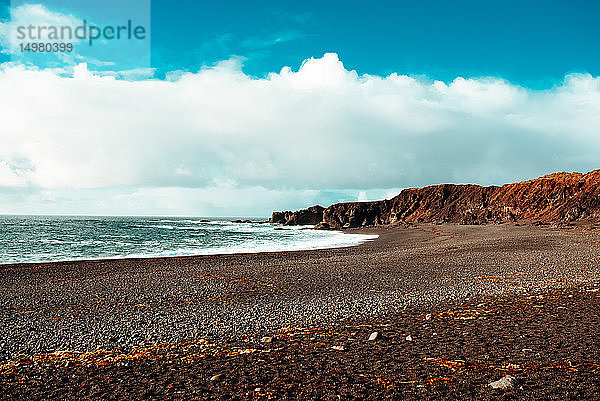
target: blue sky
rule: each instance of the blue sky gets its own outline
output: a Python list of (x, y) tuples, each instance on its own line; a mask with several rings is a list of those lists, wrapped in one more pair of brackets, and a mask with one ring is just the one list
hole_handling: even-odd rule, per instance
[(597, 75), (600, 68), (600, 53), (598, 49), (600, 3), (593, 1), (464, 1), (334, 1), (262, 2), (203, 2), (184, 0), (177, 3), (154, 1), (152, 5), (153, 53), (154, 65), (161, 70), (183, 68), (193, 71), (203, 64), (237, 55), (247, 58), (244, 71), (259, 77), (288, 65), (296, 66), (300, 60), (328, 52), (337, 52), (348, 68), (363, 73), (385, 75), (393, 72), (425, 75), (448, 82), (458, 76), (499, 76), (518, 84), (534, 87), (549, 87), (567, 73), (585, 71)]
[[(598, 12), (600, 7), (596, 2), (436, 1), (402, 2), (305, 1), (301, 2), (152, 2), (151, 12), (134, 6), (116, 13), (108, 1), (50, 0), (11, 8), (5, 2), (0, 13), (0, 213), (43, 214), (238, 216), (268, 216), (272, 211), (354, 200), (371, 200), (394, 196), (403, 188), (450, 182), (495, 185), (527, 179), (558, 171), (588, 171), (600, 168), (600, 61)], [(127, 17), (150, 27), (150, 37), (142, 41), (99, 41), (92, 46), (77, 42), (75, 54), (26, 58), (15, 51), (10, 28), (26, 21), (76, 26), (84, 19), (100, 26), (122, 23)]]
[[(366, 74), (386, 75), (393, 72), (450, 81), (457, 77), (490, 76), (501, 77), (517, 84), (535, 88), (550, 87), (570, 72), (587, 72), (597, 76), (600, 68), (600, 52), (598, 48), (600, 3), (588, 0), (558, 1), (380, 1), (372, 2), (340, 0), (291, 2), (271, 1), (248, 2), (244, 1), (201, 2), (193, 0), (164, 1), (153, 0), (151, 5), (152, 63), (159, 77), (172, 70), (197, 71), (200, 67), (235, 56), (245, 57), (244, 71), (254, 76), (262, 77), (285, 66), (298, 67), (302, 60), (329, 52), (337, 52), (347, 68)], [(72, 2), (74, 11), (83, 14), (86, 2)], [(2, 10), (5, 18), (9, 5), (5, 2)], [(97, 3), (89, 2), (97, 10), (103, 10)], [(60, 0), (63, 6), (70, 1)]]

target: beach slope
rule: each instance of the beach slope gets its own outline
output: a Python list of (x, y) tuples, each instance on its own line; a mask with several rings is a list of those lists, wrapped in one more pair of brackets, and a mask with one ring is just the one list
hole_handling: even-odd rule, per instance
[[(0, 266), (0, 328), (0, 399), (201, 399), (242, 398), (338, 399), (396, 397), (427, 399), (462, 397), (573, 398), (600, 396), (598, 381), (600, 350), (596, 335), (599, 314), (600, 230), (594, 226), (565, 228), (504, 225), (473, 226), (424, 224), (412, 227), (381, 227), (356, 231), (380, 235), (378, 239), (356, 247), (294, 252), (135, 260), (121, 260)], [(516, 378), (512, 388), (500, 390), (487, 385), (508, 374)], [(367, 340), (376, 331), (376, 340)]]

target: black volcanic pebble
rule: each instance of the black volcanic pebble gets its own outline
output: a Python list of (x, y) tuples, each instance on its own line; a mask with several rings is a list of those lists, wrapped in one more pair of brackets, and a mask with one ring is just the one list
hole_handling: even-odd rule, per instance
[[(97, 398), (250, 398), (262, 394), (303, 399), (404, 397), (417, 399), (443, 396), (479, 398), (496, 394), (486, 385), (513, 371), (525, 394), (557, 399), (568, 397), (597, 398), (598, 343), (592, 328), (598, 327), (598, 293), (593, 286), (580, 291), (574, 285), (597, 283), (599, 275), (597, 233), (577, 228), (567, 231), (536, 227), (425, 225), (414, 228), (381, 228), (364, 231), (378, 233), (381, 239), (353, 248), (267, 254), (0, 266), (0, 357), (6, 363), (17, 360), (25, 361), (15, 366), (3, 365), (0, 377), (0, 399)], [(26, 362), (37, 354), (66, 350), (84, 352), (99, 349), (129, 355), (136, 347), (182, 343), (201, 339), (214, 343), (214, 354), (197, 347), (170, 350), (172, 356), (140, 358), (102, 365), (71, 362), (70, 366)], [(308, 334), (285, 335), (286, 328), (310, 327)], [(386, 341), (366, 341), (371, 332), (378, 331)], [(226, 355), (236, 349), (258, 349), (262, 352)], [(264, 336), (274, 336), (274, 343), (260, 343)], [(223, 373), (223, 379), (212, 383), (210, 377)], [(185, 355), (205, 355), (189, 362)], [(504, 397), (518, 397), (510, 391)]]

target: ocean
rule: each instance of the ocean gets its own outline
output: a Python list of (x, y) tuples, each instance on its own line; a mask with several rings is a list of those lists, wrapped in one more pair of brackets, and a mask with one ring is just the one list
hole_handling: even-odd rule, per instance
[(377, 237), (376, 235), (350, 234), (333, 231), (312, 230), (310, 226), (277, 227), (263, 221), (235, 223), (230, 219), (218, 218), (127, 217), (43, 216), (0, 216), (0, 264), (33, 263), (56, 261), (87, 260), (110, 258), (139, 258), (286, 251), (354, 246)]

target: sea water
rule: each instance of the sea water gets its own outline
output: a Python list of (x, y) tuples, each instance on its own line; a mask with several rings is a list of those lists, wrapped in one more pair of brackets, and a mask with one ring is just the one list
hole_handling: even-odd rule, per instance
[(376, 238), (376, 235), (350, 234), (334, 231), (313, 230), (311, 226), (298, 226), (280, 227), (261, 221), (237, 223), (225, 218), (204, 219), (200, 218), (122, 217), (48, 216), (0, 216), (0, 264), (116, 258), (138, 258), (243, 253), (290, 251), (352, 246)]

